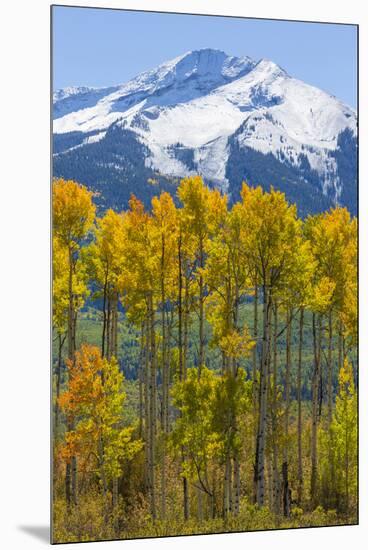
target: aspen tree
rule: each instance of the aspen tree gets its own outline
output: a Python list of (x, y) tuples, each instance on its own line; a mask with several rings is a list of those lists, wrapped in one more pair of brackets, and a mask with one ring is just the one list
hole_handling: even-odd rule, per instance
[(80, 351), (76, 351), (74, 361), (68, 360), (67, 367), (70, 373), (70, 379), (69, 388), (59, 398), (61, 408), (67, 415), (77, 419), (72, 430), (68, 432), (64, 449), (64, 455), (68, 457), (78, 454), (84, 471), (93, 471), (97, 468), (102, 491), (107, 503), (109, 483), (121, 475), (121, 459), (131, 459), (141, 449), (141, 441), (132, 439), (133, 427), (122, 427), (121, 414), (126, 397), (123, 385), (123, 376), (120, 372), (115, 358), (110, 361), (101, 357), (100, 350), (96, 347), (83, 344)]
[(259, 506), (264, 506), (266, 425), (268, 410), (267, 398), (269, 381), (271, 346), (271, 317), (273, 297), (278, 287), (282, 287), (287, 279), (296, 254), (296, 246), (299, 242), (301, 231), (300, 221), (296, 219), (296, 206), (289, 206), (283, 194), (272, 189), (270, 193), (264, 193), (260, 187), (253, 189), (244, 183), (242, 190), (243, 223), (242, 224), (244, 248), (248, 263), (256, 273), (262, 289), (263, 301), (263, 328), (259, 391), (259, 407), (255, 462), (254, 471), (255, 475), (256, 501)]
[(117, 316), (118, 294), (118, 284), (123, 262), (123, 216), (110, 209), (102, 217), (98, 219), (93, 242), (83, 250), (83, 256), (89, 271), (90, 279), (94, 282), (97, 287), (95, 294), (96, 298), (102, 296), (102, 310), (103, 316), (101, 349), (103, 358), (105, 355), (108, 359), (117, 354)]
[(156, 445), (157, 423), (157, 352), (156, 313), (158, 298), (160, 263), (159, 256), (155, 254), (154, 243), (155, 233), (150, 215), (146, 212), (142, 203), (136, 197), (132, 196), (129, 203), (130, 208), (124, 218), (124, 263), (121, 278), (120, 277), (123, 303), (132, 317), (138, 319), (138, 326), (141, 326), (143, 316), (145, 327), (145, 404), (145, 427), (146, 471), (147, 487), (150, 499), (151, 514), (153, 519), (157, 517), (156, 494)]
[[(177, 308), (178, 330), (178, 350), (179, 354), (178, 361), (179, 379), (181, 382), (186, 380), (187, 366), (188, 340), (188, 333), (190, 322), (190, 313), (191, 309), (194, 279), (194, 275), (195, 241), (190, 231), (190, 228), (183, 217), (183, 210), (178, 208), (177, 215), (177, 252), (176, 256), (177, 270)], [(189, 520), (189, 482), (184, 470), (182, 474), (183, 484), (183, 512), (184, 520)], [(184, 445), (181, 450), (181, 456), (182, 470), (186, 460)]]
[[(102, 356), (109, 360), (113, 357), (117, 358), (118, 349), (118, 309), (119, 293), (118, 284), (123, 258), (123, 216), (110, 209), (103, 216), (97, 220), (97, 226), (95, 230), (95, 239), (88, 247), (83, 250), (83, 256), (91, 277), (98, 289), (96, 296), (102, 295), (103, 324), (101, 350)], [(112, 482), (113, 486), (113, 505), (117, 505), (118, 495), (118, 479), (114, 478)]]
[(297, 374), (297, 385), (298, 419), (297, 436), (298, 458), (298, 503), (301, 499), (303, 482), (302, 469), (302, 418), (301, 395), (301, 385), (303, 340), (304, 308), (309, 305), (313, 292), (313, 278), (316, 265), (309, 242), (305, 237), (302, 226), (294, 238), (294, 253), (290, 260), (286, 276), (282, 285), (275, 292), (278, 302), (285, 311), (285, 317), (286, 323), (280, 334), (284, 331), (286, 335), (285, 382), (284, 442), (283, 449), (283, 493), (284, 515), (289, 517), (290, 513), (291, 488), (289, 482), (289, 471), (290, 467), (289, 458), (290, 435), (289, 433), (290, 415), (291, 393), (292, 389), (291, 380), (292, 364), (291, 366), (293, 322), (300, 310)]
[(203, 271), (205, 264), (206, 251), (209, 240), (216, 232), (223, 220), (226, 213), (226, 197), (222, 197), (218, 190), (211, 190), (205, 186), (201, 177), (197, 176), (195, 177), (183, 179), (180, 183), (178, 190), (178, 196), (183, 205), (182, 212), (182, 225), (186, 232), (190, 233), (195, 243), (196, 253), (196, 279), (198, 286), (199, 341), (198, 364), (198, 376), (200, 376), (203, 365), (205, 365), (205, 343), (204, 324), (205, 318), (204, 311), (205, 297), (206, 297)]
[[(75, 302), (75, 293), (74, 282), (77, 262), (81, 243), (93, 225), (95, 214), (95, 207), (92, 201), (92, 194), (83, 186), (71, 180), (56, 179), (53, 183), (53, 233), (66, 248), (68, 253), (68, 305), (67, 328), (68, 358), (73, 361), (76, 348), (76, 328), (77, 310)], [(76, 457), (72, 456), (66, 467), (66, 495), (68, 503), (72, 502), (77, 505), (77, 468)]]
[[(250, 282), (247, 267), (241, 252), (241, 210), (235, 206), (227, 216), (216, 237), (212, 239), (208, 249), (208, 255), (204, 272), (205, 279), (210, 295), (208, 302), (208, 318), (213, 327), (214, 341), (221, 348), (223, 360), (223, 374), (236, 379), (238, 375), (239, 359), (247, 356), (254, 343), (250, 338), (247, 327), (241, 327), (239, 317), (240, 302), (243, 295), (249, 291)], [(224, 487), (224, 505), (225, 515), (229, 512), (239, 513), (240, 483), (239, 449), (228, 444), (225, 456)], [(237, 429), (237, 416), (229, 411), (233, 423), (229, 429), (235, 433)]]
[[(321, 445), (324, 449), (324, 459), (322, 463), (322, 472), (327, 478), (330, 490), (334, 494), (329, 504), (346, 513), (348, 512), (352, 502), (356, 503), (357, 495), (357, 415), (357, 396), (354, 381), (352, 365), (345, 359), (344, 364), (339, 373), (339, 388), (332, 420), (329, 430), (322, 433)], [(334, 478), (330, 479), (331, 465), (331, 459), (334, 465)]]
[(200, 379), (196, 368), (189, 368), (185, 381), (177, 381), (173, 386), (171, 391), (174, 405), (181, 412), (170, 435), (170, 441), (173, 448), (181, 455), (183, 446), (186, 450), (185, 459), (183, 465), (183, 473), (194, 485), (197, 490), (213, 499), (213, 490), (209, 474), (210, 461), (217, 455), (219, 447), (218, 434), (214, 431), (213, 422), (215, 390), (217, 381), (216, 375), (204, 366)]
[(66, 247), (61, 244), (58, 238), (54, 236), (53, 239), (53, 328), (57, 334), (58, 344), (58, 352), (56, 374), (56, 391), (55, 414), (55, 425), (54, 437), (57, 437), (57, 433), (59, 422), (59, 410), (58, 399), (60, 395), (61, 376), (62, 364), (62, 350), (66, 337), (66, 333), (68, 309), (68, 274), (65, 268), (68, 258), (68, 253)]
[(166, 513), (166, 439), (169, 432), (169, 396), (170, 374), (170, 328), (168, 318), (168, 305), (174, 301), (176, 288), (175, 271), (177, 213), (172, 197), (167, 193), (162, 193), (159, 197), (155, 197), (152, 201), (152, 239), (153, 253), (158, 257), (159, 265), (159, 306), (161, 310), (161, 339), (162, 343), (161, 350), (162, 396), (162, 402), (161, 423), (163, 434), (161, 476), (161, 516), (164, 520)]
[[(205, 350), (206, 346), (205, 335), (205, 306), (206, 292), (203, 273), (205, 265), (206, 250), (210, 237), (214, 235), (226, 213), (226, 197), (222, 197), (218, 190), (210, 190), (203, 182), (202, 177), (197, 176), (189, 178), (183, 179), (178, 188), (178, 196), (183, 205), (182, 214), (182, 224), (186, 231), (191, 234), (195, 244), (195, 277), (198, 287), (198, 306), (199, 328), (198, 361), (198, 377), (201, 376), (202, 369), (205, 364)], [(198, 512), (200, 518), (202, 514), (202, 494), (197, 490)]]

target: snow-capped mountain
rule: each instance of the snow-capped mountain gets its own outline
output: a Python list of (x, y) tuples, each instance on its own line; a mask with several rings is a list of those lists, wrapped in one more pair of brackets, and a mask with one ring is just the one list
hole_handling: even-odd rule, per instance
[[(355, 111), (327, 93), (292, 77), (272, 61), (262, 59), (258, 63), (247, 57), (232, 57), (219, 50), (206, 49), (187, 53), (144, 73), (124, 84), (107, 88), (68, 88), (54, 92), (54, 174), (77, 179), (106, 195), (110, 175), (113, 186), (125, 186), (117, 192), (125, 197), (131, 192), (137, 193), (138, 171), (142, 179), (140, 188), (155, 176), (163, 187), (172, 186), (178, 177), (200, 173), (208, 183), (219, 187), (235, 200), (242, 180), (268, 187), (272, 184), (281, 189), (305, 211), (318, 211), (336, 203), (346, 204), (352, 211), (356, 211), (356, 145), (357, 119)], [(126, 206), (124, 198), (120, 207)]]

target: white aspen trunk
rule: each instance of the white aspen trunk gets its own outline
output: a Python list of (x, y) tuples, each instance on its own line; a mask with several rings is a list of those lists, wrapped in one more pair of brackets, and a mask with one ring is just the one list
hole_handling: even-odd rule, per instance
[[(178, 314), (178, 336), (179, 358), (179, 378), (181, 382), (185, 379), (184, 356), (183, 329), (183, 317), (185, 313), (183, 311), (183, 270), (182, 247), (182, 236), (180, 232), (178, 242)], [(189, 518), (189, 504), (188, 481), (184, 475), (183, 480), (183, 515), (186, 522)], [(182, 464), (185, 462), (185, 456), (184, 447), (181, 448)]]
[(111, 357), (111, 345), (110, 347), (111, 339), (111, 305), (110, 290), (108, 287), (107, 302), (107, 315), (106, 336), (106, 356), (109, 361)]
[(340, 319), (339, 323), (338, 336), (338, 371), (340, 372), (341, 369), (343, 365), (343, 336), (342, 323)]
[(188, 341), (189, 319), (189, 281), (186, 276), (185, 283), (185, 300), (184, 323), (184, 341), (183, 346), (184, 344), (183, 353), (183, 379), (186, 379), (187, 364), (188, 346)]
[[(257, 372), (258, 336), (258, 286), (255, 278), (254, 295), (253, 322), (253, 334), (255, 345), (253, 349), (252, 366), (252, 396), (254, 416), (255, 421), (254, 424), (254, 441), (257, 442), (258, 427), (259, 417), (258, 419), (259, 411), (259, 389), (257, 379)], [(257, 498), (256, 463), (254, 466), (253, 495), (253, 501), (256, 502)], [(253, 450), (256, 455), (256, 447)]]
[(272, 468), (273, 472), (272, 476), (273, 480), (273, 510), (276, 515), (279, 515), (280, 511), (280, 486), (279, 465), (278, 452), (277, 429), (276, 417), (277, 409), (277, 379), (278, 357), (277, 344), (278, 322), (278, 308), (277, 303), (275, 300), (274, 309), (274, 323), (273, 346), (273, 370), (272, 374), (273, 384), (273, 403), (272, 426), (272, 431), (273, 435), (272, 440)]
[(112, 323), (112, 356), (114, 356), (117, 360), (118, 354), (118, 303), (119, 297), (117, 292), (115, 292), (114, 295)]
[(349, 445), (348, 443), (349, 439), (348, 424), (346, 421), (345, 438), (345, 490), (346, 510), (348, 513), (349, 509), (350, 503), (349, 500), (349, 449)]
[(259, 395), (259, 416), (256, 446), (255, 474), (256, 490), (256, 503), (260, 506), (264, 506), (265, 476), (265, 451), (266, 439), (267, 417), (268, 362), (269, 356), (270, 334), (270, 316), (271, 300), (266, 283), (263, 286), (263, 294), (264, 298), (263, 309), (263, 329), (262, 352)]
[[(188, 342), (189, 309), (189, 280), (187, 275), (185, 278), (184, 311), (184, 324), (183, 347), (183, 363), (182, 367), (183, 375), (183, 380), (186, 380), (187, 374), (187, 364)], [(189, 483), (187, 477), (183, 477), (183, 488), (184, 510), (184, 519), (188, 521), (190, 514), (190, 488)], [(185, 448), (183, 451), (183, 462), (185, 459)]]
[(289, 420), (290, 398), (290, 384), (291, 362), (291, 339), (292, 317), (292, 311), (288, 306), (286, 317), (287, 328), (286, 329), (286, 354), (285, 393), (285, 423), (284, 427), (285, 433), (285, 442), (283, 452), (283, 466), (282, 470), (283, 478), (283, 512), (285, 517), (289, 517), (290, 513), (289, 478), (288, 480), (289, 460)]
[(328, 316), (328, 381), (327, 386), (328, 408), (328, 425), (330, 426), (332, 421), (333, 399), (333, 373), (332, 350), (332, 339), (333, 335), (332, 318), (332, 310), (330, 309)]
[(151, 397), (150, 388), (150, 374), (149, 351), (150, 344), (149, 331), (149, 311), (145, 323), (145, 347), (144, 362), (145, 360), (144, 369), (144, 406), (145, 420), (144, 424), (145, 442), (145, 472), (146, 488), (149, 496), (151, 492), (151, 481), (150, 474), (151, 476), (150, 459), (150, 428), (151, 424), (150, 419), (150, 414), (151, 408), (150, 401)]
[(225, 462), (224, 483), (224, 517), (225, 519), (228, 515), (230, 510), (230, 462), (229, 456), (227, 456)]
[(68, 328), (67, 332), (68, 348), (68, 357), (70, 360), (74, 360), (74, 354), (75, 350), (73, 338), (74, 308), (73, 285), (73, 259), (72, 250), (69, 246), (69, 268), (68, 291), (69, 295), (68, 306)]
[(156, 506), (155, 481), (155, 450), (156, 428), (156, 350), (155, 325), (154, 327), (155, 319), (152, 294), (150, 294), (149, 299), (150, 323), (150, 401), (150, 429), (149, 452), (150, 477), (151, 501), (151, 514), (154, 521), (157, 517)]
[(273, 478), (273, 474), (272, 459), (271, 461), (272, 456), (273, 455), (269, 456), (271, 457), (267, 456), (267, 478), (268, 500), (268, 506), (269, 510), (274, 510), (273, 491), (273, 484), (274, 486)]
[(285, 393), (285, 436), (286, 442), (284, 448), (284, 461), (288, 463), (289, 445), (288, 436), (289, 438), (289, 422), (290, 400), (290, 386), (291, 364), (291, 325), (292, 313), (288, 307), (286, 319), (287, 323), (286, 338), (286, 365), (285, 386), (286, 384)]
[(257, 342), (258, 336), (258, 287), (256, 283), (255, 287), (254, 304), (254, 314), (253, 331), (253, 335), (255, 343), (253, 350), (253, 360), (252, 364), (253, 368), (253, 377), (252, 375), (253, 383), (253, 410), (256, 411), (257, 409), (257, 360), (258, 340)]
[(297, 497), (298, 505), (300, 506), (302, 502), (303, 492), (303, 469), (302, 446), (302, 409), (301, 396), (302, 374), (302, 361), (303, 339), (304, 315), (304, 308), (302, 307), (300, 311), (299, 330), (298, 364), (297, 383), (297, 390), (298, 412), (298, 434), (297, 438), (298, 450), (298, 484)]
[(60, 390), (61, 384), (62, 357), (62, 350), (66, 336), (62, 337), (60, 333), (58, 333), (58, 357), (56, 375), (56, 394), (55, 415), (55, 419), (54, 429), (55, 431), (54, 436), (56, 439), (58, 435), (59, 419), (59, 414), (60, 410), (59, 405)]
[(105, 349), (106, 344), (106, 340), (107, 318), (106, 310), (107, 288), (107, 280), (108, 272), (105, 273), (105, 278), (103, 290), (103, 322), (102, 335), (101, 350), (101, 354), (103, 358), (105, 355), (106, 347)]
[(320, 371), (320, 326), (318, 326), (318, 331), (317, 331), (315, 314), (313, 312), (313, 317), (312, 321), (313, 325), (313, 336), (314, 358), (314, 369), (312, 383), (312, 423), (311, 446), (311, 491), (310, 489), (312, 503), (315, 504), (316, 500), (317, 478), (317, 440), (318, 418), (318, 395)]
[(181, 382), (184, 379), (183, 366), (183, 286), (182, 263), (182, 237), (180, 232), (178, 240), (178, 337), (179, 359), (179, 378)]
[(143, 428), (144, 406), (144, 398), (143, 393), (145, 373), (144, 368), (144, 360), (143, 362), (144, 354), (144, 322), (141, 326), (140, 349), (139, 371), (138, 375), (139, 381), (139, 438), (144, 438), (143, 433)]
[(106, 496), (107, 490), (107, 484), (105, 471), (104, 456), (104, 449), (103, 445), (102, 436), (99, 436), (98, 443), (98, 454), (99, 464), (100, 476), (102, 484), (103, 492), (104, 496)]
[(162, 429), (164, 437), (162, 445), (161, 476), (161, 518), (165, 520), (166, 514), (166, 435), (168, 432), (168, 376), (167, 353), (167, 331), (165, 313), (165, 304), (166, 300), (165, 287), (165, 238), (162, 234), (161, 245), (161, 316), (162, 338)]
[[(205, 363), (205, 356), (204, 333), (204, 284), (202, 272), (199, 277), (199, 340), (199, 355), (198, 376), (200, 379), (202, 368)], [(203, 245), (201, 241), (200, 246), (200, 267), (203, 268), (204, 266), (204, 256)]]
[[(74, 362), (75, 358), (75, 337), (76, 315), (74, 309), (73, 275), (74, 266), (73, 261), (73, 255), (72, 248), (69, 246), (69, 276), (68, 287), (69, 293), (68, 316), (68, 328), (67, 332), (68, 346), (68, 356), (69, 360)], [(72, 456), (70, 461), (66, 466), (66, 474), (65, 478), (66, 492), (66, 498), (68, 506), (69, 506), (71, 502), (75, 505), (77, 504), (77, 460), (76, 456)], [(67, 423), (67, 430), (71, 432), (74, 428), (74, 422), (71, 418)]]

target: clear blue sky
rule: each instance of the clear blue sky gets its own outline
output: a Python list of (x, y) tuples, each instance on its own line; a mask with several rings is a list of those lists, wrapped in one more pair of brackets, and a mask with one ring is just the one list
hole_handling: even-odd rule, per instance
[(133, 12), (103, 9), (63, 7), (57, 5), (53, 10), (53, 49), (54, 89), (69, 86), (106, 86), (123, 83), (140, 72), (155, 67), (160, 63), (190, 50), (209, 47), (223, 50), (230, 55), (247, 55), (256, 60), (268, 58), (280, 65), (291, 75), (335, 95), (352, 107), (356, 107), (357, 74), (356, 27), (348, 25), (309, 23), (155, 13)]

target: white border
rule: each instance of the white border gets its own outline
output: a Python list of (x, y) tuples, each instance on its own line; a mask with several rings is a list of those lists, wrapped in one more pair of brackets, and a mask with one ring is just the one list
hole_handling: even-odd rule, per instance
[[(49, 518), (49, 205), (49, 0), (20, 0), (2, 4), (0, 42), (1, 59), (0, 72), (0, 134), (2, 138), (0, 174), (1, 295), (0, 400), (1, 412), (0, 451), (0, 544), (5, 550), (45, 548), (46, 543), (24, 531), (20, 527), (47, 527)], [(336, 0), (309, 0), (303, 3), (292, 0), (265, 0), (248, 5), (244, 0), (145, 0), (71, 1), (65, 0), (63, 4), (175, 11), (198, 13), (354, 23), (360, 24), (360, 302), (360, 527), (348, 527), (207, 536), (101, 543), (94, 543), (94, 547), (114, 548), (123, 543), (125, 548), (149, 548), (153, 550), (163, 547), (212, 549), (230, 545), (235, 548), (270, 548), (276, 550), (322, 548), (360, 548), (368, 537), (368, 392), (368, 293), (367, 238), (368, 154), (368, 78), (368, 19), (363, 2), (356, 0), (340, 3)], [(71, 544), (67, 548), (93, 548)]]

